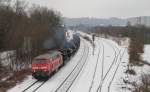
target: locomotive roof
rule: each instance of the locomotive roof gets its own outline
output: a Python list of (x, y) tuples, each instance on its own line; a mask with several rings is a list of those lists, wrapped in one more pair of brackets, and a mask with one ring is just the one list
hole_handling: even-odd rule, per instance
[(58, 51), (50, 51), (46, 53), (38, 56), (34, 58), (37, 59), (50, 59), (50, 58), (55, 56), (61, 53)]

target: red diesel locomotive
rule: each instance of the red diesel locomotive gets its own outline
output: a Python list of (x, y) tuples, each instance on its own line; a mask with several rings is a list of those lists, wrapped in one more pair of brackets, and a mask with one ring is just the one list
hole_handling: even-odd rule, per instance
[(63, 58), (61, 54), (61, 52), (57, 51), (51, 51), (49, 52), (34, 58), (32, 64), (32, 76), (37, 79), (48, 79), (50, 75), (54, 74), (52, 73), (58, 70), (63, 64)]

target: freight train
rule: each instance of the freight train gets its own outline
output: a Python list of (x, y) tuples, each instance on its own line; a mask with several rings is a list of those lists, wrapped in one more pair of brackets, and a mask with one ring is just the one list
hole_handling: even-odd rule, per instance
[(51, 76), (56, 72), (69, 61), (70, 58), (76, 53), (79, 48), (80, 44), (80, 40), (79, 36), (75, 35), (74, 37), (73, 35), (73, 40), (71, 42), (67, 47), (56, 50), (52, 50), (45, 53), (34, 58), (32, 62), (32, 76), (37, 79), (39, 80), (44, 79), (44, 80), (49, 78)]

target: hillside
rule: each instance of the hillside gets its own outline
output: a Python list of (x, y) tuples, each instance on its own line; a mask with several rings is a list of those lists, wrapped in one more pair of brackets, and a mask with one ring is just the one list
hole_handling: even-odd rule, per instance
[(79, 25), (90, 26), (111, 26), (109, 25), (116, 26), (126, 26), (127, 22), (130, 21), (132, 25), (136, 25), (137, 23), (139, 24), (143, 24), (147, 26), (150, 26), (150, 16), (145, 16), (141, 17), (133, 17), (125, 19), (117, 18), (101, 19), (103, 18), (63, 18), (63, 21), (66, 26), (75, 26)]

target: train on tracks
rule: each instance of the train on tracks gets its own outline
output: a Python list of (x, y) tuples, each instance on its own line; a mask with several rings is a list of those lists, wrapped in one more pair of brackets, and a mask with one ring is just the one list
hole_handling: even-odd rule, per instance
[(45, 80), (46, 80), (56, 72), (69, 61), (70, 58), (76, 53), (79, 48), (80, 44), (80, 37), (76, 35), (74, 35), (72, 40), (70, 44), (66, 47), (56, 50), (51, 50), (43, 54), (36, 57), (32, 60), (32, 76), (38, 80), (44, 79)]

